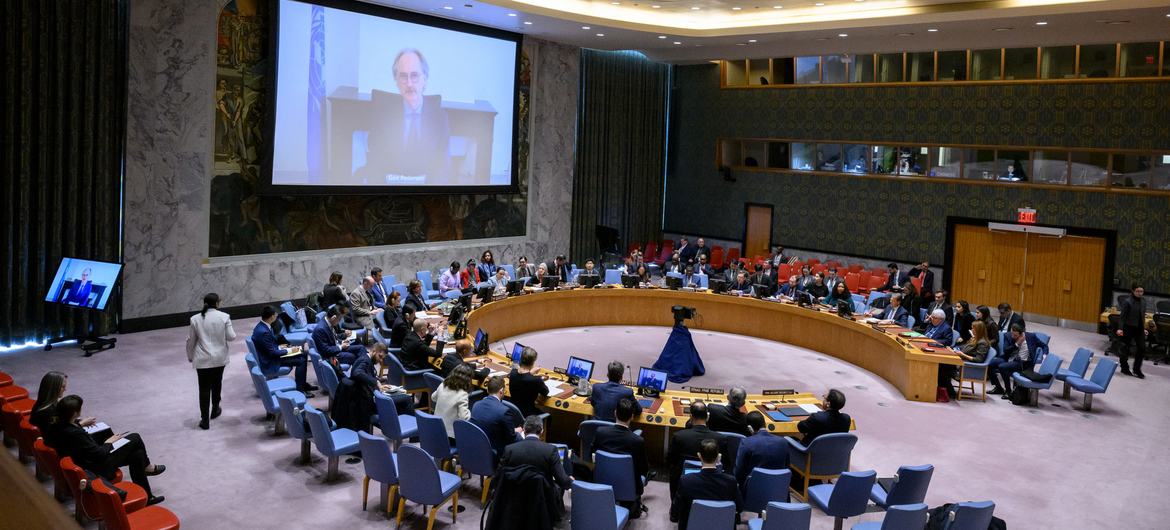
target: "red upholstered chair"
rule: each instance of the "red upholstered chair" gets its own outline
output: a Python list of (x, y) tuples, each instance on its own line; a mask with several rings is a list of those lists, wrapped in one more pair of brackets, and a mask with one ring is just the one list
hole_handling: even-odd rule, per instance
[(886, 280), (886, 274), (880, 275), (871, 275), (869, 285), (869, 290), (876, 290), (881, 288), (885, 284)]
[(863, 270), (858, 273), (858, 286), (856, 290), (852, 290), (850, 291), (859, 294), (865, 294), (869, 292), (870, 279), (872, 275), (869, 271)]
[(94, 481), (90, 486), (96, 497), (103, 521), (107, 530), (168, 530), (180, 528), (180, 522), (177, 516), (172, 512), (159, 506), (149, 506), (129, 512), (119, 498), (118, 494), (100, 481)]
[(780, 283), (785, 283), (792, 274), (791, 266), (786, 263), (781, 263), (777, 268), (777, 275), (780, 280)]
[(13, 378), (8, 374), (0, 371), (0, 387), (8, 386), (13, 384)]
[(632, 253), (633, 251), (638, 249), (642, 247), (640, 242), (632, 242), (628, 245), (626, 254), (628, 255)]
[(713, 247), (709, 264), (716, 270), (723, 268), (724, 262), (724, 250), (721, 246)]
[(51, 476), (54, 482), (54, 496), (59, 501), (63, 501), (72, 495), (64, 475), (60, 468), (60, 460), (55, 450), (47, 446), (42, 439), (37, 438), (33, 444), (33, 451), (38, 467), (44, 472)]
[(911, 276), (910, 281), (914, 286), (917, 292), (921, 293), (922, 289), (922, 279), (917, 276)]
[(668, 239), (664, 239), (661, 244), (661, 249), (669, 249), (672, 253), (676, 242), (672, 240)]
[(797, 271), (800, 271), (804, 264), (799, 258), (792, 260), (790, 263), (793, 269)]
[(820, 260), (816, 258), (813, 258), (808, 260), (808, 265), (809, 263), (810, 267), (815, 267), (820, 264)]
[(663, 265), (671, 259), (673, 252), (673, 247), (663, 247), (658, 258), (654, 260), (654, 264)]
[(29, 398), (29, 391), (23, 387), (14, 384), (10, 384), (6, 386), (0, 386), (0, 403), (4, 403), (15, 400)]
[(740, 249), (737, 247), (730, 247), (727, 253), (726, 257), (727, 263), (738, 261), (740, 257)]
[[(63, 476), (75, 501), (75, 516), (80, 523), (89, 520), (106, 522), (106, 528), (113, 528), (101, 507), (99, 496), (95, 491), (94, 486), (102, 482), (98, 480), (89, 480), (84, 470), (75, 464), (70, 457), (60, 459), (60, 469)], [(131, 482), (119, 481), (113, 485), (127, 493), (124, 501), (119, 498), (116, 492), (110, 490), (124, 514), (130, 512), (135, 512), (146, 507), (147, 495), (144, 489)]]
[(859, 274), (854, 272), (849, 272), (845, 274), (845, 282), (847, 287), (851, 293), (860, 293), (859, 288)]
[(856, 264), (851, 264), (848, 268), (849, 272), (860, 273), (864, 269), (863, 265), (854, 263)]
[[(17, 439), (19, 457), (24, 460), (33, 460), (35, 456), (33, 449), (33, 444), (41, 435), (40, 430), (29, 422), (30, 415), (23, 415), (19, 421)], [(43, 477), (45, 473), (38, 464), (37, 469), (37, 477)]]
[(23, 417), (31, 413), (35, 400), (26, 398), (21, 399), (9, 400), (0, 405), (0, 422), (3, 425), (4, 433), (3, 437), (5, 445), (11, 446), (17, 439), (19, 435), (20, 421)]
[(651, 241), (646, 244), (645, 250), (643, 254), (643, 261), (650, 261), (654, 259), (657, 255), (658, 251), (658, 245), (656, 241)]

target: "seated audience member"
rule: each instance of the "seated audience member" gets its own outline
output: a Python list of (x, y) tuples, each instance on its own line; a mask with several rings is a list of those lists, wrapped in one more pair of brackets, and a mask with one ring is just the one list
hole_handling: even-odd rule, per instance
[(745, 406), (747, 393), (743, 387), (734, 386), (727, 392), (727, 405), (714, 404), (708, 405), (708, 426), (712, 431), (737, 433), (746, 436), (750, 436), (751, 432), (748, 427), (745, 413), (741, 409)]
[(787, 470), (789, 466), (788, 444), (784, 437), (771, 434), (765, 428), (766, 422), (763, 414), (758, 411), (751, 411), (746, 416), (747, 423), (752, 433), (741, 442), (735, 461), (734, 475), (742, 493), (746, 494), (746, 488), (748, 477), (753, 470), (759, 468), (764, 469)]
[(386, 327), (377, 320), (375, 320), (375, 324), (383, 338), (390, 339), (392, 336), (394, 323), (398, 320), (402, 313), (401, 302), (401, 294), (397, 291), (390, 291), (388, 298), (384, 307), (382, 321)]
[(377, 377), (378, 372), (374, 364), (385, 367), (388, 363), (387, 358), (389, 354), (387, 347), (381, 343), (375, 343), (370, 349), (367, 355), (358, 355), (351, 368), (349, 377), (369, 390), (371, 399), (374, 390), (378, 390), (387, 395), (391, 398), (399, 415), (414, 415), (414, 400), (411, 395), (403, 392), (392, 393), (390, 385), (381, 383)]
[[(986, 359), (991, 347), (987, 339), (987, 330), (982, 321), (975, 321), (972, 326), (972, 338), (956, 350), (961, 358), (966, 362), (981, 363)], [(938, 385), (946, 390), (950, 399), (955, 399), (958, 395), (952, 381), (957, 374), (957, 366), (940, 364)]]
[(696, 274), (702, 274), (706, 275), (710, 278), (716, 276), (716, 270), (709, 263), (709, 259), (707, 255), (700, 254), (698, 257), (698, 264), (695, 270)]
[(607, 368), (607, 382), (593, 384), (591, 399), (594, 419), (614, 422), (614, 412), (620, 400), (624, 398), (633, 400), (635, 411), (635, 416), (641, 413), (641, 405), (635, 400), (632, 388), (621, 384), (621, 379), (625, 371), (624, 365), (619, 361), (611, 361)]
[(252, 334), (252, 339), (256, 350), (257, 364), (261, 372), (266, 378), (271, 379), (278, 377), (280, 366), (289, 366), (294, 367), (294, 376), (296, 383), (296, 388), (308, 397), (314, 397), (310, 390), (316, 390), (316, 386), (311, 386), (307, 383), (306, 374), (308, 355), (303, 350), (300, 355), (285, 357), (288, 351), (279, 347), (271, 327), (277, 318), (276, 310), (271, 306), (265, 306), (261, 312), (261, 321), (257, 323)]
[(697, 247), (689, 244), (689, 240), (685, 237), (681, 237), (678, 248), (675, 249), (675, 253), (679, 254), (679, 258), (683, 265), (692, 264), (694, 263)]
[(836, 283), (833, 290), (824, 298), (823, 303), (835, 309), (838, 303), (839, 302), (844, 301), (848, 303), (850, 308), (852, 309), (853, 305), (852, 295), (844, 281)]
[(516, 405), (520, 410), (522, 415), (526, 417), (543, 413), (536, 405), (537, 400), (547, 397), (549, 393), (548, 387), (544, 384), (544, 379), (532, 373), (534, 369), (538, 354), (535, 349), (526, 346), (522, 351), (519, 365), (513, 367), (508, 377), (509, 381), (509, 401)]
[(830, 294), (828, 288), (824, 282), (824, 276), (821, 272), (814, 275), (813, 283), (806, 289), (816, 302), (822, 300)]
[(442, 377), (447, 377), (459, 366), (467, 365), (473, 371), (475, 380), (481, 380), (485, 379), (491, 370), (485, 367), (477, 371), (468, 363), (463, 359), (472, 356), (472, 343), (466, 339), (462, 339), (455, 343), (453, 352), (447, 353), (443, 356), (440, 366), (439, 372)]
[(991, 346), (998, 349), (1000, 332), (1007, 333), (1008, 329), (1001, 329), (991, 315), (989, 306), (977, 306), (976, 320), (983, 322), (986, 328), (986, 336)]
[(567, 260), (566, 256), (562, 255), (557, 255), (554, 261), (547, 263), (546, 266), (547, 273), (558, 277), (563, 282), (567, 281), (570, 276), (571, 271), (571, 267)]
[(946, 346), (950, 346), (954, 332), (946, 320), (946, 314), (940, 309), (936, 309), (928, 315), (926, 328), (923, 332), (923, 335), (939, 342)]
[(651, 281), (651, 276), (649, 270), (645, 264), (639, 264), (634, 274), (639, 277), (639, 284), (649, 284)]
[(899, 292), (903, 291), (906, 284), (910, 283), (909, 276), (900, 271), (896, 263), (889, 263), (887, 266), (888, 274), (887, 281), (877, 290), (882, 291), (892, 291)]
[(629, 509), (631, 518), (639, 518), (646, 509), (640, 502), (645, 487), (639, 477), (647, 476), (649, 468), (644, 439), (633, 432), (630, 427), (630, 423), (635, 416), (640, 413), (640, 408), (636, 400), (631, 397), (624, 397), (617, 401), (614, 411), (614, 425), (603, 425), (597, 429), (593, 442), (592, 452), (601, 451), (622, 455), (629, 455), (633, 458), (635, 481), (635, 492), (638, 498), (633, 502), (618, 502), (624, 507)]
[[(934, 273), (930, 269), (929, 262), (925, 261), (915, 266), (908, 276), (916, 277), (920, 279), (920, 292), (923, 304), (928, 304), (935, 299), (934, 294)], [(930, 311), (934, 311), (931, 307)]]
[(733, 476), (717, 469), (717, 465), (720, 459), (720, 447), (718, 441), (706, 439), (701, 441), (696, 455), (701, 462), (701, 469), (696, 473), (687, 474), (679, 479), (676, 493), (672, 497), (670, 516), (671, 521), (677, 521), (679, 530), (687, 530), (691, 506), (695, 500), (734, 501), (738, 520), (738, 514), (742, 507), (743, 501), (739, 486)]
[(573, 480), (565, 471), (565, 467), (560, 457), (557, 447), (540, 439), (543, 429), (542, 419), (534, 415), (525, 417), (523, 424), (523, 438), (519, 441), (506, 446), (499, 463), (500, 468), (516, 467), (526, 465), (536, 468), (549, 483), (556, 484), (562, 491), (570, 488)]
[(421, 311), (426, 311), (438, 304), (428, 304), (424, 297), (423, 287), (420, 281), (416, 279), (411, 281), (408, 285), (408, 293), (405, 306), (413, 306), (416, 312)]
[(689, 427), (678, 431), (671, 435), (667, 458), (667, 463), (670, 470), (670, 494), (673, 499), (677, 493), (678, 482), (683, 473), (685, 461), (694, 459), (698, 453), (701, 442), (708, 439), (716, 441), (724, 454), (725, 463), (725, 469), (729, 468), (730, 455), (726, 454), (726, 441), (724, 436), (708, 427), (708, 406), (703, 402), (692, 402), (689, 408), (690, 416)]
[(374, 287), (374, 279), (368, 276), (362, 279), (362, 284), (350, 293), (350, 300), (351, 314), (354, 321), (365, 329), (370, 330), (374, 328), (374, 316), (383, 310), (375, 307), (370, 292)]
[(1023, 370), (1032, 359), (1033, 352), (1037, 344), (1027, 336), (1023, 327), (1017, 324), (1013, 324), (1010, 329), (1010, 340), (1005, 341), (1004, 352), (992, 360), (988, 370), (988, 378), (993, 384), (993, 388), (988, 394), (1002, 394), (1004, 399), (1009, 399), (1013, 382), (1012, 375)]
[(940, 310), (944, 311), (947, 324), (953, 327), (954, 323), (954, 316), (953, 305), (947, 299), (947, 292), (943, 290), (933, 291), (931, 301), (926, 307), (928, 315), (936, 310)]
[[(113, 482), (119, 467), (128, 466), (132, 482), (146, 490), (148, 506), (163, 502), (164, 497), (153, 495), (148, 477), (158, 475), (165, 471), (165, 466), (151, 463), (141, 437), (136, 432), (111, 436), (100, 442), (94, 439), (80, 424), (83, 399), (75, 394), (60, 398), (56, 406), (55, 419), (43, 436), (45, 443), (57, 451), (59, 458), (70, 457), (80, 467)], [(118, 445), (121, 440), (125, 440), (124, 444)]]
[(997, 329), (1003, 332), (1008, 332), (1013, 325), (1018, 325), (1026, 331), (1026, 324), (1022, 316), (1012, 310), (1011, 304), (1006, 303), (1000, 303), (997, 307), (999, 315), (999, 319), (997, 323)]
[(729, 290), (741, 292), (746, 295), (752, 294), (753, 290), (753, 285), (751, 281), (747, 276), (745, 272), (741, 271), (736, 274), (736, 279), (734, 283), (729, 286)]
[(541, 285), (545, 277), (549, 276), (549, 272), (547, 264), (541, 263), (536, 267), (536, 272), (529, 284), (535, 286)]
[(472, 383), (472, 370), (469, 365), (461, 364), (453, 369), (445, 378), (443, 382), (435, 391), (431, 397), (432, 404), (434, 408), (434, 415), (442, 417), (448, 438), (453, 442), (455, 438), (453, 426), (455, 420), (470, 420), (469, 394), (475, 389)]
[(529, 262), (526, 256), (521, 256), (519, 259), (515, 270), (517, 279), (520, 279), (532, 277), (536, 275), (536, 267)]
[(824, 279), (824, 282), (830, 294), (834, 292), (838, 284), (845, 284), (844, 279), (838, 276), (837, 268), (832, 266), (827, 269), (827, 274)]
[(503, 403), (504, 380), (503, 376), (493, 376), (488, 379), (486, 386), (487, 396), (476, 403), (471, 409), (471, 421), (484, 431), (490, 442), (497, 459), (502, 454), (506, 446), (518, 440), (518, 433), (525, 420), (512, 408)]
[(396, 348), (401, 348), (406, 336), (412, 332), (416, 316), (414, 308), (412, 307), (403, 307), (399, 315), (392, 324), (392, 329), (390, 337), (390, 346)]
[(452, 261), (448, 269), (444, 271), (440, 277), (439, 286), (439, 290), (442, 295), (446, 295), (449, 291), (460, 291), (462, 288), (460, 280), (460, 265), (458, 261)]
[(696, 244), (694, 261), (697, 262), (704, 260), (709, 261), (710, 259), (711, 249), (706, 246), (704, 238), (698, 238)]
[(753, 274), (751, 279), (752, 283), (767, 286), (770, 290), (778, 286), (778, 280), (775, 272), (772, 268), (770, 262), (764, 261), (762, 264), (757, 266), (757, 272)]
[(795, 299), (797, 293), (801, 291), (798, 278), (795, 274), (789, 277), (787, 282), (780, 286), (778, 293), (781, 297), (788, 299)]
[(382, 309), (386, 306), (387, 295), (389, 291), (384, 284), (383, 279), (383, 270), (377, 266), (370, 270), (370, 275), (374, 282), (373, 286), (369, 293), (376, 308)]
[(346, 310), (344, 306), (330, 306), (326, 313), (326, 317), (315, 324), (311, 335), (311, 339), (317, 352), (322, 358), (334, 363), (352, 364), (357, 355), (366, 353), (366, 348), (359, 344), (351, 344), (350, 339), (339, 339), (335, 332), (335, 327), (341, 320)]
[(669, 272), (682, 273), (685, 269), (685, 263), (681, 259), (679, 252), (672, 252), (671, 258), (664, 266), (664, 272)]
[(879, 319), (884, 323), (893, 323), (903, 327), (908, 327), (909, 312), (902, 306), (903, 297), (901, 293), (895, 293), (890, 296), (890, 301), (886, 308), (882, 309), (871, 309), (869, 314)]
[(804, 291), (808, 291), (815, 282), (815, 277), (811, 272), (811, 268), (808, 264), (801, 266), (801, 272), (797, 280), (800, 290)]
[(364, 351), (357, 355), (348, 376), (341, 374), (330, 412), (330, 417), (338, 426), (356, 431), (369, 431), (371, 419), (376, 412), (374, 400), (374, 391), (381, 391), (391, 397), (399, 414), (413, 414), (413, 398), (405, 393), (392, 394), (388, 385), (380, 385), (374, 363), (383, 363), (387, 354), (385, 346), (378, 342), (369, 355)]
[(506, 269), (498, 268), (492, 278), (488, 280), (485, 285), (492, 289), (492, 295), (493, 299), (506, 297), (506, 293), (507, 285), (510, 280), (507, 275)]
[(684, 287), (699, 288), (701, 285), (700, 281), (694, 270), (694, 266), (688, 264), (685, 268), (685, 272), (683, 275), (682, 284)]
[(341, 272), (333, 271), (330, 276), (328, 283), (323, 287), (320, 301), (321, 307), (327, 308), (333, 305), (340, 304), (348, 304), (348, 296), (342, 284), (343, 278)]
[[(43, 435), (56, 419), (56, 405), (63, 395), (67, 387), (68, 376), (62, 372), (56, 371), (50, 371), (43, 376), (38, 387), (36, 400), (29, 418), (29, 422), (40, 430)], [(96, 418), (84, 418), (79, 420), (78, 424), (83, 427), (87, 427), (96, 423)]]
[(410, 370), (423, 370), (431, 368), (430, 360), (439, 355), (430, 345), (433, 339), (433, 328), (423, 321), (415, 320), (412, 326), (412, 333), (408, 333), (404, 339), (400, 355), (400, 359), (405, 369)]
[(460, 288), (463, 293), (468, 293), (475, 289), (478, 284), (486, 280), (486, 278), (481, 277), (474, 259), (469, 259), (466, 263), (466, 267), (459, 273), (460, 277)]
[(970, 310), (969, 303), (965, 300), (960, 300), (954, 304), (953, 311), (953, 320), (954, 330), (957, 335), (956, 340), (956, 344), (962, 344), (971, 338), (971, 327), (975, 319)]
[[(487, 519), (486, 529), (552, 528), (563, 519), (564, 512), (563, 491), (571, 487), (573, 479), (566, 473), (557, 448), (540, 440), (543, 427), (540, 419), (531, 415), (523, 421), (523, 438), (504, 449), (491, 485), (497, 492)], [(534, 484), (523, 485), (530, 479)], [(536, 499), (543, 499), (542, 504)]]
[(479, 276), (485, 281), (495, 276), (496, 272), (499, 268), (494, 261), (494, 254), (489, 250), (485, 250), (481, 256), (480, 264), (478, 266)]
[(803, 434), (802, 443), (806, 447), (819, 436), (836, 433), (844, 433), (849, 431), (851, 424), (851, 419), (849, 415), (841, 412), (845, 405), (846, 399), (843, 393), (836, 389), (831, 389), (824, 397), (821, 405), (824, 410), (814, 413), (804, 420), (800, 421), (797, 425), (798, 431)]
[(578, 277), (583, 276), (600, 276), (598, 269), (595, 268), (594, 260), (590, 259), (585, 260), (584, 268), (578, 273)]

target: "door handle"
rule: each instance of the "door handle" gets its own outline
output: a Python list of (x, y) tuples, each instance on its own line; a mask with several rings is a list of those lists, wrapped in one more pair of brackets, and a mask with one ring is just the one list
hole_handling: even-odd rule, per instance
[(1026, 279), (1026, 285), (1030, 287), (1033, 286), (1034, 282), (1034, 277), (1032, 276), (1027, 276)]
[(978, 269), (976, 275), (977, 279), (982, 281), (986, 280), (986, 270), (984, 269)]
[(1013, 284), (1016, 285), (1021, 285), (1022, 281), (1022, 280), (1020, 275), (1017, 275), (1013, 276)]
[(1070, 292), (1072, 287), (1071, 282), (1071, 281), (1067, 279), (1063, 281), (1063, 290), (1067, 292)]

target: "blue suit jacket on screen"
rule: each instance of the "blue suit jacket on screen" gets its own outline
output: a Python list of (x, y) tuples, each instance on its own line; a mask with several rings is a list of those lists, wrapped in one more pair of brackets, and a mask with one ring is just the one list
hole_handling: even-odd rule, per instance
[(270, 327), (262, 321), (255, 326), (252, 336), (257, 355), (257, 362), (261, 372), (268, 377), (278, 375), (280, 366), (280, 357), (287, 352), (280, 348), (275, 335)]

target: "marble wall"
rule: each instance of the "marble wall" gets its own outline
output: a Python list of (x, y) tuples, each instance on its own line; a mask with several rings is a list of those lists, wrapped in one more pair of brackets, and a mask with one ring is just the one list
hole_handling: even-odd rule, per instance
[(213, 96), (216, 71), (214, 53), (216, 21), (222, 3), (215, 0), (132, 0), (129, 52), (128, 130), (125, 187), (125, 258), (123, 320), (198, 310), (203, 293), (216, 291), (230, 307), (302, 297), (323, 284), (330, 271), (341, 270), (350, 282), (375, 265), (400, 278), (412, 277), (415, 270), (437, 268), (453, 260), (476, 256), (485, 248), (492, 248), (499, 261), (513, 262), (520, 254), (543, 257), (568, 250), (574, 136), (579, 70), (577, 48), (526, 38), (525, 50), (532, 62), (532, 129), (527, 236), (520, 237), (212, 259), (208, 258), (209, 194), (213, 146)]

